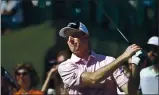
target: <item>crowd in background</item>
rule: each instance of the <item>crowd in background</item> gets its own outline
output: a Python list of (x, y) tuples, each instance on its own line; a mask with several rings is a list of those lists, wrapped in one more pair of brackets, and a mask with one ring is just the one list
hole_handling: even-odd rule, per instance
[[(10, 33), (12, 29), (23, 27), (33, 24), (38, 24), (44, 21), (45, 20), (67, 20), (69, 21), (74, 20), (78, 20), (88, 22), (92, 22), (96, 24), (100, 24), (103, 28), (114, 28), (109, 20), (105, 15), (105, 13), (113, 19), (113, 20), (117, 25), (123, 31), (126, 36), (130, 36), (131, 32), (137, 31), (139, 30), (132, 30), (137, 28), (146, 27), (146, 29), (140, 30), (139, 31), (146, 31), (149, 35), (153, 36), (156, 32), (151, 33), (147, 31), (156, 31), (157, 25), (157, 13), (156, 14), (157, 8), (157, 0), (153, 0), (133, 1), (129, 0), (128, 2), (124, 1), (120, 2), (116, 1), (100, 0), (100, 2), (96, 2), (96, 0), (89, 0), (85, 2), (77, 0), (45, 0), (47, 1), (39, 0), (40, 1), (32, 0), (19, 0), (15, 1), (9, 0), (2, 0), (1, 3), (0, 9), (1, 15), (2, 30), (1, 34), (5, 33)], [(115, 6), (111, 13), (109, 11), (111, 7), (107, 7), (103, 6), (103, 4), (109, 4), (109, 3), (113, 5), (111, 6)], [(123, 8), (126, 7), (128, 8)], [(125, 11), (122, 10), (124, 9)], [(116, 14), (115, 16), (113, 15)]]
[(47, 61), (52, 61), (51, 64), (46, 64), (47, 66), (46, 76), (44, 79), (44, 83), (40, 90), (37, 90), (36, 87), (39, 83), (39, 80), (38, 75), (33, 66), (31, 62), (24, 62), (20, 64), (17, 64), (14, 68), (14, 78), (16, 79), (13, 79), (9, 73), (2, 67), (1, 66), (2, 75), (1, 73), (2, 84), (1, 86), (2, 90), (2, 95), (7, 95), (14, 94), (12, 95), (35, 94), (42, 95), (46, 94), (50, 95), (55, 94), (55, 93), (59, 95), (62, 94), (66, 94), (66, 90), (64, 88), (63, 83), (57, 71), (58, 65), (62, 62), (66, 60), (70, 57), (71, 54), (70, 51), (66, 50), (62, 50), (57, 53), (56, 59), (53, 60), (55, 61), (49, 60)]
[[(32, 94), (45, 95), (43, 94), (52, 95), (61, 95), (65, 94), (66, 95), (68, 94), (68, 91), (65, 87), (64, 89), (64, 84), (58, 72), (58, 67), (60, 63), (65, 61), (70, 58), (71, 54), (71, 52), (66, 49), (67, 50), (62, 50), (57, 53), (56, 55), (56, 59), (52, 60), (49, 60), (51, 64), (48, 64), (46, 75), (45, 79), (44, 77), (44, 83), (40, 90), (36, 89), (36, 85), (39, 83), (39, 79), (35, 70), (31, 62), (24, 62), (20, 64), (17, 64), (14, 68), (14, 80), (11, 76), (2, 66), (1, 69), (1, 78), (2, 82), (1, 87), (2, 95), (9, 95)], [(137, 65), (141, 68), (139, 69), (140, 75), (140, 85), (138, 94), (139, 93), (144, 93), (157, 94), (158, 92), (158, 81), (159, 71), (158, 50), (158, 46), (159, 46), (158, 42), (159, 38), (156, 36), (150, 38), (143, 48), (146, 54), (145, 55), (149, 57), (144, 60), (142, 60), (143, 63)], [(130, 75), (129, 71), (133, 71), (134, 67), (130, 64), (123, 65), (123, 68), (126, 69), (125, 72), (124, 73), (128, 76)], [(124, 94), (122, 91), (117, 88), (118, 95), (119, 94)], [(129, 69), (124, 68), (126, 67), (125, 66), (129, 68)], [(139, 60), (135, 60), (135, 62), (137, 61)]]
[(37, 24), (41, 23), (41, 22), (43, 18), (38, 16), (39, 15), (39, 11), (40, 9), (38, 5), (38, 2), (34, 0), (2, 0), (0, 3), (1, 7), (0, 5), (1, 22), (1, 29), (2, 27), (1, 32), (2, 30), (1, 34), (3, 35), (4, 34), (10, 34), (13, 29), (17, 29), (28, 26), (33, 24)]

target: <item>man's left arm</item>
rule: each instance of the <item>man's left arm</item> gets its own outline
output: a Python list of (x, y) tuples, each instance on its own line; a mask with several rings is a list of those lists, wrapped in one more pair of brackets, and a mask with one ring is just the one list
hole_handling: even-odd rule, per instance
[[(132, 68), (128, 71), (127, 72), (126, 74), (129, 80), (128, 81), (128, 82), (121, 86), (120, 89), (124, 91), (126, 94), (131, 95), (137, 95), (139, 87), (139, 80), (140, 82), (139, 73), (139, 69), (137, 65), (133, 64), (129, 64), (129, 68), (130, 67)], [(123, 69), (124, 71), (125, 73), (125, 69)], [(127, 68), (129, 69), (128, 66)]]
[[(126, 69), (121, 68), (119, 69), (115, 72), (114, 73), (113, 75), (119, 88), (123, 91), (126, 93), (124, 94), (133, 95), (137, 95), (139, 82), (138, 71), (138, 67), (134, 64), (130, 64), (131, 66), (131, 70), (128, 70), (128, 68)], [(126, 72), (128, 73), (123, 73)]]

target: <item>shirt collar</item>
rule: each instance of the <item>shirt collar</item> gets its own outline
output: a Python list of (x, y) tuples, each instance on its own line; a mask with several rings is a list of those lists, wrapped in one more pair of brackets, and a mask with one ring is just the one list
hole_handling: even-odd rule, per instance
[(153, 65), (149, 67), (149, 71), (150, 69), (152, 73), (156, 75), (154, 76), (158, 76), (159, 74), (159, 72), (155, 72)]
[[(71, 58), (71, 60), (77, 63), (78, 62), (82, 60), (83, 59), (79, 57), (72, 53)], [(92, 51), (91, 50), (91, 55), (88, 57), (93, 57), (95, 60), (96, 56), (95, 58), (96, 53)]]
[(71, 58), (71, 60), (75, 62), (79, 62), (81, 59), (81, 58), (72, 53)]

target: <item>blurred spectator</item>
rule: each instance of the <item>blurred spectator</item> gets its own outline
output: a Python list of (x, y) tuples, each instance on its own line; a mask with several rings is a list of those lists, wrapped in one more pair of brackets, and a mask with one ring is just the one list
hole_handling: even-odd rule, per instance
[[(159, 42), (159, 37), (155, 36), (154, 36), (149, 39), (145, 48), (146, 51), (149, 59), (148, 59), (147, 63), (149, 63), (148, 67), (147, 65), (146, 68), (142, 69), (140, 73), (140, 85), (142, 93), (143, 94), (157, 94), (157, 95), (159, 94), (158, 90), (159, 88), (158, 86), (159, 82), (158, 84), (159, 74), (159, 57), (158, 53), (159, 45), (158, 40)], [(146, 65), (148, 64), (143, 64)]]
[(13, 0), (15, 1), (11, 0), (2, 0), (0, 4), (1, 21), (2, 25), (2, 34), (6, 33), (10, 33), (11, 31), (11, 29), (16, 28), (23, 22), (23, 18), (21, 6), (21, 0)]
[(25, 27), (31, 25), (35, 24), (39, 24), (40, 23), (40, 19), (42, 15), (41, 13), (40, 15), (40, 10), (38, 6), (39, 4), (38, 5), (38, 0), (22, 0), (22, 6), (24, 17), (24, 25)]
[[(67, 95), (68, 94), (67, 89), (64, 88), (64, 85), (61, 78), (60, 77), (60, 76), (57, 71), (58, 65), (57, 66), (52, 68), (48, 73), (48, 75), (44, 84), (41, 90), (41, 91), (50, 95), (50, 94), (53, 95), (51, 94), (56, 95), (54, 94), (59, 95), (64, 95), (62, 94)], [(48, 85), (51, 83), (49, 82), (53, 82), (54, 88), (50, 87), (48, 89)]]
[(56, 44), (56, 45), (48, 49), (48, 51), (46, 53), (44, 61), (45, 61), (45, 72), (47, 72), (51, 69), (53, 65), (57, 64), (57, 58), (59, 60), (57, 56), (62, 55), (66, 56), (64, 57), (69, 57), (70, 53), (69, 49), (68, 51), (68, 46), (63, 44), (64, 45), (60, 45)]
[(66, 91), (63, 87), (63, 83), (60, 76), (59, 75), (57, 71), (57, 68), (60, 63), (67, 60), (70, 56), (72, 54), (68, 53), (70, 52), (66, 50), (61, 50), (57, 55), (56, 61), (52, 66), (51, 70), (48, 72), (47, 77), (41, 91), (46, 93), (47, 91), (47, 94), (50, 94), (50, 91), (53, 95), (53, 93), (56, 94), (54, 93), (58, 94), (58, 95), (63, 93), (63, 94), (65, 93), (66, 95)]
[(38, 6), (39, 1), (37, 0), (31, 0), (31, 1), (34, 6)]
[(159, 39), (158, 36), (154, 36), (150, 38), (147, 43), (143, 48), (146, 53), (147, 57), (143, 62), (144, 63), (140, 64), (140, 69), (142, 69), (152, 65), (152, 64), (156, 64), (158, 61), (158, 50), (159, 42), (158, 44)]
[(55, 89), (51, 88), (48, 89), (49, 84), (52, 78), (56, 76), (55, 75), (57, 72), (57, 67), (53, 67), (48, 73), (47, 77), (43, 86), (42, 87), (41, 91), (45, 93), (47, 92), (47, 94), (56, 94)]
[(7, 71), (2, 67), (1, 68), (1, 94), (4, 95), (10, 95), (14, 93), (15, 91), (16, 93), (17, 87), (15, 83), (14, 83), (13, 79)]
[(36, 94), (41, 95), (42, 95), (44, 94), (40, 91), (33, 88), (38, 84), (39, 80), (36, 72), (32, 66), (33, 65), (26, 63), (28, 64), (17, 64), (14, 71), (16, 80), (19, 86), (19, 90), (15, 93), (13, 94), (16, 95), (26, 94), (33, 95), (38, 95)]
[[(158, 35), (158, 19), (157, 21), (158, 17), (158, 11), (157, 13), (158, 9), (158, 3), (159, 1), (157, 0), (143, 0), (144, 10), (144, 18), (143, 27), (144, 31), (143, 29), (144, 33), (148, 34), (146, 35), (149, 36), (149, 37), (154, 35)], [(152, 32), (149, 32), (150, 31)]]
[[(141, 68), (137, 69), (137, 73), (138, 72), (136, 76), (137, 76), (136, 81), (139, 81), (139, 75), (140, 77), (140, 82), (138, 82), (139, 85), (139, 83), (141, 84), (139, 88), (139, 92), (137, 93), (141, 93), (141, 92), (143, 88), (144, 92), (143, 94), (154, 94), (153, 91), (158, 90), (158, 87), (155, 85), (154, 84), (157, 84), (158, 86), (158, 81), (156, 81), (158, 77), (158, 72), (159, 68), (158, 61), (159, 58), (158, 53), (158, 48), (159, 44), (158, 42), (159, 40), (157, 36), (154, 36), (150, 38), (147, 43), (144, 47), (145, 48), (143, 48), (145, 52), (147, 57), (143, 60), (137, 59), (133, 62), (136, 62), (139, 66)], [(126, 72), (124, 73), (128, 75), (126, 76), (130, 76), (130, 71), (132, 72), (136, 69), (134, 65), (135, 64), (126, 64), (128, 65), (124, 65), (123, 68)], [(153, 80), (153, 82), (151, 80), (151, 83), (147, 83), (149, 82), (145, 81), (151, 79)], [(119, 94), (125, 94), (119, 90), (118, 91)], [(152, 72), (151, 70), (153, 70), (154, 68), (156, 72)], [(151, 87), (153, 89), (151, 89), (147, 87)], [(156, 79), (155, 81), (154, 74), (156, 78)], [(153, 84), (153, 87), (149, 85), (152, 85)], [(133, 61), (129, 62), (129, 63), (133, 63), (131, 62)], [(129, 68), (129, 69), (127, 68), (128, 66)], [(132, 58), (134, 59), (133, 56)], [(139, 73), (140, 71), (140, 75)], [(155, 88), (157, 89), (154, 89)]]
[(142, 94), (154, 94), (157, 95), (155, 94), (159, 95), (159, 90), (158, 92), (159, 86), (158, 87), (159, 81), (159, 79), (158, 81), (159, 77), (159, 63), (155, 64), (153, 64), (153, 65), (143, 69), (142, 70), (140, 73), (140, 83)]
[(59, 52), (57, 56), (57, 60), (56, 58), (57, 62), (57, 64), (59, 64), (64, 61), (68, 59), (69, 58), (70, 58), (71, 53), (70, 55), (69, 51), (65, 50), (63, 50)]

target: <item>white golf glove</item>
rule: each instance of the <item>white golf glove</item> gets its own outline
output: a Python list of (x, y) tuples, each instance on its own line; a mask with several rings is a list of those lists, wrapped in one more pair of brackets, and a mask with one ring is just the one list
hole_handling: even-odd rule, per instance
[(139, 65), (139, 63), (141, 59), (135, 55), (133, 55), (131, 61), (131, 63), (138, 65)]
[(139, 57), (142, 53), (143, 54), (144, 53), (140, 50), (136, 52), (135, 55)]
[(141, 49), (139, 52), (138, 50), (135, 54), (135, 55), (132, 56), (131, 64), (132, 63), (133, 63), (137, 65), (139, 65), (139, 63), (141, 59), (140, 60), (139, 55), (143, 54), (142, 53)]

